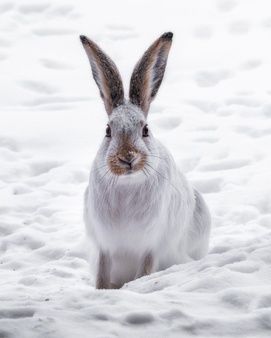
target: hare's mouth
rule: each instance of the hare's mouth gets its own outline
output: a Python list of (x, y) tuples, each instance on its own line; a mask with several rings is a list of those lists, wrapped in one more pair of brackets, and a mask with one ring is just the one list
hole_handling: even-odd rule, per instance
[(139, 171), (143, 169), (145, 165), (146, 161), (146, 154), (137, 153), (132, 156), (123, 156), (119, 154), (114, 155), (109, 157), (108, 162), (109, 168), (112, 173), (119, 176), (122, 175), (129, 175)]

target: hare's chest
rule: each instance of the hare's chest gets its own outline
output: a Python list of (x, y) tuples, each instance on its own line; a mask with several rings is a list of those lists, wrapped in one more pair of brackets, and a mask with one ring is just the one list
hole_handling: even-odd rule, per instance
[(153, 194), (148, 192), (143, 189), (137, 188), (124, 189), (123, 186), (113, 192), (109, 192), (98, 199), (98, 205), (100, 217), (103, 222), (114, 225), (133, 229), (137, 226), (145, 227), (152, 223), (156, 217), (161, 217), (161, 202), (162, 196), (158, 197), (159, 194)]
[(148, 247), (151, 241), (156, 240), (161, 234), (162, 224), (167, 224), (163, 212), (163, 204), (161, 198), (158, 198), (157, 194), (154, 196), (137, 190), (131, 191), (121, 191), (102, 196), (96, 195), (96, 198), (91, 199), (92, 207), (95, 211), (96, 217), (94, 224), (96, 236), (99, 242), (102, 241), (107, 243), (107, 246), (116, 247), (133, 248), (137, 249), (141, 246)]

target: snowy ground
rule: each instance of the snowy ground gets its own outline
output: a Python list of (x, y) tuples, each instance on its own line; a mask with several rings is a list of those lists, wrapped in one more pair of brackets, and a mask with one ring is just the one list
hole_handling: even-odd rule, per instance
[[(0, 200), (0, 338), (148, 337), (271, 337), (271, 163), (271, 5), (269, 0), (204, 0), (160, 1), (156, 0), (72, 1), (22, 1), (0, 0)], [(82, 200), (90, 166), (104, 132), (106, 116), (90, 71), (85, 53), (77, 36), (84, 33), (99, 43), (117, 63), (127, 86), (134, 64), (151, 42), (162, 33), (170, 30), (175, 34), (164, 83), (151, 109), (149, 124), (156, 135), (172, 152), (180, 168), (203, 194), (211, 209), (213, 220), (210, 254), (201, 261), (180, 265), (127, 284), (122, 290), (96, 291), (86, 258), (82, 217)]]

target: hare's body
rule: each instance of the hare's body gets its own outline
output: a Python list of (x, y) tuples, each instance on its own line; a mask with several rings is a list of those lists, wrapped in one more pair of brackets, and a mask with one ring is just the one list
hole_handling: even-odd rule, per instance
[[(147, 253), (152, 253), (153, 259), (153, 266), (152, 271), (157, 271), (179, 263), (185, 262), (192, 258), (197, 259), (206, 254), (208, 247), (210, 224), (210, 219), (208, 211), (198, 192), (192, 189), (182, 174), (178, 170), (172, 157), (164, 146), (158, 141), (152, 137), (152, 148), (149, 155), (150, 167), (144, 172), (137, 172), (131, 175), (116, 177), (106, 173), (106, 167), (102, 170), (104, 162), (104, 156), (107, 146), (105, 141), (102, 145), (93, 164), (85, 197), (85, 221), (88, 233), (100, 251), (109, 255), (112, 259), (110, 279), (111, 283), (118, 286), (137, 277), (141, 262)], [(125, 113), (125, 122), (118, 121), (122, 125), (136, 118), (133, 113), (134, 107), (130, 106)], [(118, 110), (111, 115), (112, 119), (119, 114)]]
[[(146, 113), (149, 108), (148, 93), (149, 99), (154, 96), (160, 84), (166, 62), (166, 57), (170, 46), (172, 35), (163, 35), (143, 56), (132, 76), (130, 91), (130, 102), (125, 102), (120, 87), (117, 92), (107, 94), (104, 84), (111, 80), (110, 73), (118, 74), (113, 64), (107, 65), (113, 68), (103, 74), (103, 67), (98, 64), (96, 59), (101, 53), (97, 46), (89, 40), (82, 40), (91, 62), (94, 77), (99, 87), (109, 115), (109, 120), (106, 135), (93, 164), (90, 175), (89, 183), (85, 196), (85, 221), (88, 234), (97, 247), (99, 254), (97, 270), (97, 288), (119, 287), (129, 281), (149, 273), (163, 269), (172, 265), (200, 258), (207, 253), (208, 247), (210, 227), (210, 218), (208, 210), (200, 194), (190, 186), (184, 177), (179, 171), (172, 157), (165, 147), (157, 141), (147, 129), (146, 120)], [(150, 77), (148, 81), (153, 81), (145, 91), (138, 87), (144, 78), (140, 79), (143, 75), (137, 71), (149, 71), (151, 66), (155, 69), (160, 78)], [(154, 65), (146, 63), (151, 56), (151, 62), (156, 62)], [(114, 90), (119, 87), (120, 81), (114, 84)], [(156, 61), (153, 57), (157, 54)]]

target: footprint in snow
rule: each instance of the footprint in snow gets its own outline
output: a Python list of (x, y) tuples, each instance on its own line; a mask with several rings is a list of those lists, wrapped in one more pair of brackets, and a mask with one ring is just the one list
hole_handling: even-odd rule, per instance
[(232, 271), (243, 273), (247, 273), (249, 274), (253, 273), (257, 271), (259, 271), (260, 267), (256, 262), (251, 262), (246, 261), (242, 262), (239, 262), (235, 263), (228, 267), (226, 267)]
[(233, 10), (237, 5), (237, 1), (235, 0), (218, 0), (216, 4), (217, 8), (222, 12), (229, 12)]
[(49, 218), (55, 214), (58, 210), (53, 208), (47, 207), (42, 207), (38, 209), (36, 213), (37, 214), (41, 215), (47, 218)]
[(30, 168), (31, 166), (31, 172), (33, 176), (37, 176), (48, 173), (50, 171), (53, 169), (58, 168), (62, 163), (55, 161), (43, 161), (39, 162), (35, 162), (31, 163)]
[(202, 125), (195, 128), (194, 130), (199, 131), (214, 131), (218, 129), (218, 126), (217, 125), (213, 125), (209, 124), (210, 125)]
[(27, 186), (28, 185), (21, 184), (19, 185), (14, 186), (13, 190), (13, 194), (16, 195), (20, 195), (30, 193), (34, 191)]
[(212, 178), (210, 179), (203, 179), (193, 180), (192, 182), (196, 189), (203, 193), (215, 193), (221, 191), (221, 188), (223, 181), (221, 178)]
[[(27, 276), (22, 278), (17, 282), (20, 284), (27, 286), (34, 286), (32, 285), (38, 286), (40, 283), (39, 279), (35, 276)], [(1, 335), (0, 337), (1, 338)]]
[(12, 337), (13, 333), (7, 331), (2, 329), (0, 329), (0, 338), (8, 338)]
[(271, 215), (264, 215), (260, 217), (258, 221), (259, 225), (266, 227), (268, 229), (269, 229), (271, 222)]
[(236, 159), (230, 160), (226, 159), (228, 160), (217, 161), (209, 164), (203, 165), (200, 168), (201, 171), (220, 171), (226, 170), (237, 169), (241, 168), (250, 164), (250, 160), (246, 159)]
[(0, 13), (1, 15), (13, 9), (14, 5), (14, 4), (10, 2), (6, 2), (0, 5)]
[(261, 106), (261, 102), (253, 98), (241, 96), (237, 96), (235, 97), (231, 97), (225, 100), (226, 105), (238, 105), (248, 107), (259, 107)]
[(46, 94), (46, 95), (55, 93), (57, 90), (57, 88), (47, 84), (41, 82), (29, 80), (21, 80), (20, 83), (21, 87), (25, 88), (34, 92), (42, 94)]
[(168, 117), (164, 117), (153, 121), (154, 124), (163, 129), (167, 130), (171, 130), (176, 128), (181, 124), (182, 120), (179, 116), (170, 116)]
[(213, 247), (211, 251), (210, 250), (210, 254), (221, 254), (231, 250), (231, 247), (223, 245), (218, 245), (214, 247)]
[(154, 316), (150, 313), (140, 312), (136, 313), (131, 313), (126, 316), (125, 319), (124, 319), (126, 323), (134, 325), (141, 325), (150, 323), (154, 321), (155, 320)]
[(57, 70), (61, 70), (71, 69), (75, 68), (71, 66), (62, 61), (50, 59), (40, 59), (41, 64), (45, 67), (49, 69)]
[(219, 141), (219, 138), (218, 137), (206, 136), (204, 137), (203, 135), (202, 137), (198, 137), (193, 139), (194, 142), (205, 143), (215, 143)]
[(210, 87), (215, 86), (221, 82), (230, 78), (234, 75), (233, 74), (232, 72), (228, 70), (217, 70), (215, 71), (200, 71), (195, 74), (194, 78), (198, 86), (203, 87)]
[[(35, 310), (30, 308), (5, 308), (3, 306), (1, 310), (0, 308), (0, 319), (17, 319), (22, 318), (33, 317), (35, 313)], [(1, 334), (1, 330), (0, 332)]]
[(34, 34), (44, 37), (51, 36), (68, 35), (76, 33), (76, 31), (71, 29), (53, 28), (49, 28), (43, 27), (45, 28), (35, 28), (32, 30)]
[(87, 182), (88, 178), (89, 175), (88, 170), (83, 170), (77, 169), (72, 172), (72, 182), (76, 183), (80, 183)]
[(253, 298), (250, 292), (245, 292), (239, 289), (237, 290), (231, 289), (227, 289), (229, 290), (224, 291), (220, 294), (220, 298), (223, 303), (226, 303), (234, 307), (248, 309), (249, 306)]
[(196, 157), (193, 157), (189, 158), (183, 158), (180, 160), (178, 162), (180, 168), (183, 173), (187, 173), (191, 171), (197, 166), (200, 161), (200, 158)]
[(11, 138), (3, 136), (0, 136), (0, 147), (6, 148), (10, 150), (10, 151), (17, 152), (19, 148), (18, 147), (17, 142), (15, 141)]
[(7, 59), (8, 58), (7, 54), (1, 53), (0, 54), (0, 61), (3, 61)]
[(2, 37), (0, 37), (0, 47), (2, 48), (9, 47), (13, 44), (12, 43), (11, 41), (6, 39)]
[(211, 112), (215, 112), (217, 110), (218, 106), (218, 104), (217, 103), (212, 101), (198, 100), (187, 100), (186, 102), (191, 105), (199, 109), (203, 112), (207, 113)]
[(265, 295), (260, 297), (256, 303), (256, 308), (260, 309), (267, 308), (271, 308), (271, 294), (267, 294)]
[(251, 28), (251, 24), (248, 21), (244, 20), (239, 20), (237, 21), (233, 21), (229, 24), (228, 29), (229, 33), (233, 35), (238, 35), (247, 34)]
[(49, 261), (54, 260), (58, 260), (63, 257), (66, 253), (66, 250), (62, 248), (50, 247), (48, 245), (43, 247), (42, 247), (36, 251), (37, 254), (43, 257), (48, 259)]
[(262, 61), (259, 59), (250, 59), (246, 61), (240, 65), (240, 69), (243, 70), (252, 70), (256, 68), (257, 68), (262, 65)]
[(2, 147), (0, 145), (0, 157), (2, 161), (6, 161), (16, 163), (14, 162), (18, 162), (18, 154), (15, 152), (9, 149), (10, 148)]
[[(271, 119), (271, 104), (267, 104), (262, 108), (262, 112), (266, 117), (270, 117)], [(271, 93), (270, 94), (271, 96)]]
[(234, 129), (239, 133), (244, 134), (250, 137), (257, 138), (263, 137), (271, 135), (271, 128), (267, 128), (261, 129), (257, 128), (253, 128), (249, 126), (239, 125), (241, 126), (238, 126)]
[(222, 257), (222, 260), (216, 264), (216, 266), (221, 267), (228, 265), (230, 265), (238, 262), (246, 261), (247, 258), (245, 254), (241, 253), (239, 254), (232, 254), (228, 257)]
[(7, 236), (13, 233), (17, 230), (19, 226), (15, 224), (13, 223), (15, 222), (5, 222), (1, 221), (0, 224), (0, 236)]
[(47, 10), (50, 6), (50, 4), (49, 3), (45, 3), (39, 2), (41, 3), (25, 4), (18, 7), (18, 11), (23, 14), (35, 14), (43, 12)]
[(44, 241), (37, 238), (36, 232), (32, 234), (31, 235), (25, 232), (21, 231), (19, 232), (11, 234), (8, 238), (10, 244), (11, 242), (14, 246), (16, 244), (17, 246), (22, 248), (26, 248), (30, 250), (36, 250), (41, 248), (44, 247), (45, 243)]
[(88, 96), (82, 97), (84, 96), (78, 97), (54, 95), (49, 95), (47, 96), (39, 97), (33, 100), (24, 102), (25, 105), (35, 106), (46, 105), (51, 105), (46, 108), (49, 109), (53, 110), (55, 109), (59, 110), (63, 109), (70, 108), (71, 104), (78, 102), (84, 102), (92, 100), (92, 98)]

